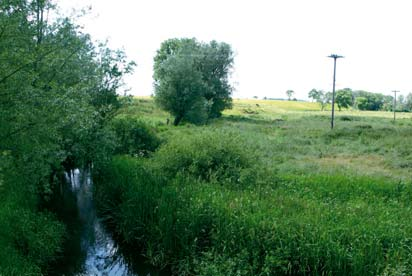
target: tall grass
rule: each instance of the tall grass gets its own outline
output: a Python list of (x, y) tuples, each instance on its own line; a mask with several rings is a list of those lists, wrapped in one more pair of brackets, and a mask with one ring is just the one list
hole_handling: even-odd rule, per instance
[[(1, 200), (0, 211), (0, 275), (43, 275), (47, 270), (48, 264), (54, 260), (59, 252), (65, 230), (63, 225), (50, 213), (44, 210), (39, 212), (37, 201), (37, 194), (33, 193), (25, 182), (22, 176), (11, 170), (6, 170), (0, 173), (0, 178), (4, 176), (4, 180), (0, 179), (0, 200)], [(7, 168), (7, 160), (3, 159), (5, 167)]]
[[(169, 131), (168, 140), (150, 159), (117, 157), (98, 179), (96, 186), (97, 201), (104, 217), (128, 243), (134, 244), (151, 263), (160, 266), (171, 266), (176, 275), (408, 275), (412, 270), (412, 223), (410, 219), (412, 188), (408, 180), (393, 175), (365, 174), (349, 166), (342, 169), (324, 167), (318, 161), (343, 156), (359, 157), (364, 153), (385, 155), (390, 154), (409, 156), (409, 152), (391, 140), (398, 137), (392, 133), (402, 134), (399, 139), (410, 137), (410, 125), (383, 126), (389, 122), (376, 119), (342, 120), (337, 130), (331, 131), (322, 126), (324, 117), (290, 117), (277, 121), (241, 121), (223, 119), (206, 128), (182, 128)], [(243, 178), (242, 185), (232, 185)], [(398, 168), (404, 173), (407, 168)]]

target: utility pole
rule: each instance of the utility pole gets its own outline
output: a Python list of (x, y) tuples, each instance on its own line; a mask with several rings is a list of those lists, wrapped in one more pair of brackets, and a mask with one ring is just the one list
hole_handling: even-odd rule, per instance
[(335, 128), (334, 127), (334, 113), (335, 95), (335, 90), (336, 72), (336, 60), (339, 58), (343, 58), (343, 56), (340, 56), (336, 54), (331, 54), (331, 55), (327, 57), (335, 59), (334, 60), (334, 66), (333, 81), (333, 85), (332, 102), (332, 107), (331, 124), (331, 129)]
[(400, 91), (397, 90), (393, 90), (392, 92), (394, 93), (394, 109), (393, 107), (394, 113), (394, 122), (396, 119), (396, 93)]

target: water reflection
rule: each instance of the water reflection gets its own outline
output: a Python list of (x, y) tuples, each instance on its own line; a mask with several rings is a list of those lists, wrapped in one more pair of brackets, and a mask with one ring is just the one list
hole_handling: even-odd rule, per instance
[(97, 216), (95, 206), (93, 200), (93, 184), (89, 170), (82, 170), (76, 169), (65, 174), (66, 181), (66, 185), (62, 184), (60, 191), (60, 195), (55, 198), (53, 203), (53, 207), (60, 218), (66, 223), (68, 230), (68, 238), (65, 245), (63, 254), (58, 262), (49, 272), (50, 275), (103, 275), (112, 276), (123, 275), (127, 276), (132, 275), (144, 276), (167, 275), (157, 271), (153, 268), (142, 263), (140, 259), (133, 256), (122, 250), (107, 231)]

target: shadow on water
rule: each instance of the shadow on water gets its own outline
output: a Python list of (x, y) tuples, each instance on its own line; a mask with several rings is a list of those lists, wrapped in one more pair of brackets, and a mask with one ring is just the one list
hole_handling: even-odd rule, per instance
[(144, 263), (142, 258), (120, 246), (105, 228), (97, 216), (95, 206), (93, 200), (93, 184), (89, 170), (82, 171), (77, 169), (65, 174), (66, 181), (61, 183), (60, 191), (52, 201), (52, 208), (60, 219), (66, 224), (67, 230), (67, 236), (61, 256), (49, 270), (48, 275), (100, 275), (115, 276), (119, 275), (158, 276), (166, 276), (170, 273), (160, 271)]

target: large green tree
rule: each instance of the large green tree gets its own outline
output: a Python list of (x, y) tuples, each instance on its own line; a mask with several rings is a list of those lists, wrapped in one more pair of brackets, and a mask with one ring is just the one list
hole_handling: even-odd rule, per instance
[[(80, 28), (69, 19), (56, 16), (55, 4), (47, 0), (0, 0), (0, 202), (0, 248), (0, 275), (36, 275), (52, 258), (59, 245), (58, 239), (62, 232), (60, 224), (44, 211), (44, 204), (56, 188), (57, 176), (65, 168), (84, 165), (92, 161), (97, 162), (109, 157), (113, 146), (112, 133), (107, 129), (106, 124), (120, 106), (116, 92), (122, 86), (122, 77), (132, 70), (133, 64), (126, 61), (125, 55), (121, 52), (108, 49), (105, 45), (95, 45), (88, 35), (81, 32)], [(48, 18), (58, 18), (47, 22), (47, 15), (53, 15)]]
[(340, 90), (337, 91), (335, 101), (339, 109), (340, 112), (342, 108), (348, 108), (353, 105), (353, 94), (351, 89), (347, 88)]
[(177, 125), (184, 119), (191, 122), (203, 122), (207, 117), (207, 112), (206, 108), (207, 102), (204, 96), (204, 91), (208, 89), (202, 78), (201, 73), (196, 69), (194, 57), (189, 54), (181, 54), (170, 57), (162, 63), (162, 70), (164, 70), (162, 77), (156, 85), (156, 100), (159, 105), (172, 114), (175, 118), (174, 125)]
[(194, 39), (182, 38), (184, 39), (170, 39), (163, 42), (154, 59), (154, 73), (155, 95), (156, 102), (163, 108), (168, 111), (175, 117), (174, 124), (177, 125), (183, 120), (195, 123), (202, 123), (211, 118), (220, 117), (222, 111), (226, 108), (230, 108), (232, 104), (231, 94), (233, 89), (229, 83), (229, 78), (234, 60), (234, 55), (230, 45), (222, 42), (211, 41), (210, 43), (202, 43)]
[(357, 106), (359, 110), (370, 110), (375, 111), (380, 110), (383, 108), (385, 100), (385, 96), (379, 93), (375, 93), (359, 90), (361, 91), (355, 91), (353, 92), (355, 99), (356, 106)]

